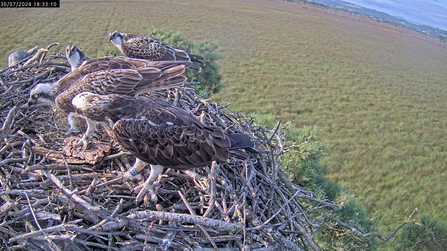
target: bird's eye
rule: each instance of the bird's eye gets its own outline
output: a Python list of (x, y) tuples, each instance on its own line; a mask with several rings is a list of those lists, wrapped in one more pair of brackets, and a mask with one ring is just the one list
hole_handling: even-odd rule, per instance
[(35, 99), (36, 99), (40, 96), (38, 94), (34, 94), (33, 97)]

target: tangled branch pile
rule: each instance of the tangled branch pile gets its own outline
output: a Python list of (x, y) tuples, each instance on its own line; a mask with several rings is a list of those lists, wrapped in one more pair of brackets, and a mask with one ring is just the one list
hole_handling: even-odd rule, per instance
[[(242, 132), (251, 135), (255, 141), (257, 151), (249, 152), (250, 160), (244, 160), (232, 157), (227, 164), (184, 172), (167, 169), (159, 181), (157, 206), (150, 203), (135, 204), (135, 194), (131, 190), (145, 179), (149, 173), (149, 167), (135, 180), (123, 180), (123, 174), (133, 163), (134, 157), (120, 149), (104, 135), (99, 134), (86, 152), (76, 153), (63, 133), (67, 128), (65, 117), (46, 107), (29, 108), (25, 105), (31, 88), (38, 83), (54, 81), (69, 72), (69, 65), (53, 60), (64, 56), (53, 55), (44, 60), (0, 70), (0, 103), (1, 107), (0, 164), (1, 201), (0, 212), (0, 242), (9, 250), (25, 249), (32, 250), (218, 250), (320, 250), (319, 244), (315, 241), (314, 234), (321, 228), (330, 227), (325, 222), (335, 222), (333, 218), (321, 213), (323, 209), (338, 210), (337, 206), (329, 202), (316, 199), (310, 191), (292, 183), (278, 165), (283, 148), (280, 126), (273, 130), (254, 125), (244, 116), (219, 105), (200, 98), (193, 90), (186, 89), (149, 94), (166, 100), (191, 112), (204, 122), (220, 126), (231, 132)], [(359, 231), (346, 224), (337, 224), (341, 231)]]

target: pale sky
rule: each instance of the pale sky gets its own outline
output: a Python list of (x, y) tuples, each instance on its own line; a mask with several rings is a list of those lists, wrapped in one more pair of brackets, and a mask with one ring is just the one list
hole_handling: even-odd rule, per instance
[(346, 2), (350, 2), (365, 7), (387, 13), (396, 17), (403, 18), (408, 21), (414, 22), (420, 24), (424, 24), (440, 28), (447, 31), (447, 0), (343, 0)]

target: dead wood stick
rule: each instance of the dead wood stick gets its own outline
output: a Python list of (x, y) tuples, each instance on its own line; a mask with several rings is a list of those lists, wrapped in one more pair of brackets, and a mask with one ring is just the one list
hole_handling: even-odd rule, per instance
[(247, 231), (251, 231), (256, 230), (256, 231), (262, 229), (264, 227), (272, 220), (287, 206), (300, 192), (301, 191), (297, 191), (280, 209), (266, 221), (264, 223), (257, 227), (251, 228), (247, 228)]
[[(201, 225), (197, 224), (195, 224), (199, 227), (210, 242), (213, 247), (215, 251), (219, 251), (216, 244), (215, 243), (211, 238), (207, 231)], [(187, 201), (187, 200), (181, 191), (178, 191), (178, 193), (183, 201), (187, 207), (192, 216), (196, 216), (195, 212), (194, 212)], [(214, 161), (213, 160), (213, 166), (215, 166), (214, 164), (218, 164)]]
[(96, 212), (100, 210), (100, 206), (92, 206), (84, 200), (79, 196), (65, 187), (59, 179), (54, 175), (45, 170), (42, 170), (42, 174), (44, 175), (52, 181), (56, 186), (62, 190), (64, 194), (75, 202), (75, 203), (80, 205), (86, 209), (89, 210)]
[(213, 161), (211, 166), (211, 170), (208, 176), (210, 180), (211, 185), (210, 183), (211, 189), (210, 187), (211, 192), (210, 197), (211, 197), (208, 204), (209, 205), (207, 209), (203, 215), (203, 217), (207, 217), (211, 214), (214, 209), (215, 205), (216, 189), (216, 175), (217, 177), (216, 168), (217, 162), (215, 161)]
[(200, 216), (196, 216), (184, 214), (164, 212), (160, 212), (156, 211), (147, 210), (145, 211), (138, 211), (131, 213), (128, 217), (132, 219), (142, 219), (150, 221), (157, 220), (162, 220), (169, 221), (176, 220), (182, 223), (199, 224), (216, 229), (222, 231), (237, 231), (244, 226), (240, 223), (228, 223), (223, 221), (211, 219)]
[(319, 246), (315, 242), (313, 239), (313, 236), (305, 231), (305, 229), (301, 226), (295, 221), (294, 220), (294, 225), (298, 230), (301, 234), (303, 241), (306, 245), (306, 246), (310, 247), (315, 251), (319, 251), (321, 250)]
[[(24, 215), (30, 211), (25, 208), (24, 209), (16, 211), (10, 212), (8, 214), (9, 217), (13, 218)], [(49, 199), (46, 197), (43, 199), (36, 199), (36, 201), (31, 205), (34, 207), (36, 207), (43, 204), (47, 204), (49, 203)], [(35, 214), (38, 215), (39, 215), (39, 213)]]
[(9, 164), (14, 163), (18, 163), (23, 162), (28, 160), (28, 158), (9, 158), (7, 159), (6, 159), (0, 162), (0, 166), (8, 165)]
[[(1, 98), (7, 94), (7, 93), (13, 89), (14, 85), (10, 85), (12, 86), (8, 86), (10, 87), (6, 90), (1, 94), (0, 93), (0, 98)], [(5, 107), (5, 104), (0, 104), (4, 107)]]
[(76, 203), (67, 196), (63, 195), (59, 195), (58, 193), (53, 193), (56, 200), (63, 204), (75, 209), (72, 214), (76, 216), (76, 217), (81, 218), (89, 222), (91, 222), (96, 223), (100, 221), (99, 217), (91, 211)]
[[(67, 170), (67, 168), (71, 170), (84, 171), (91, 173), (94, 172), (93, 169), (82, 166), (76, 165), (48, 165), (37, 164), (29, 166), (23, 171), (28, 172), (28, 171), (43, 170)], [(35, 150), (37, 149), (35, 148), (34, 148)]]
[(130, 155), (128, 156), (133, 155), (129, 152), (125, 151), (120, 151), (120, 152), (115, 154), (109, 155), (104, 157), (103, 160), (105, 161), (119, 157), (127, 155)]
[[(149, 236), (141, 234), (137, 234), (136, 236), (135, 234), (135, 239), (144, 240), (147, 238), (147, 242), (150, 242), (159, 244), (160, 246), (153, 247), (155, 246), (147, 243), (143, 248), (146, 248), (146, 250), (155, 250), (160, 247), (164, 243), (164, 239), (154, 236), (149, 235)], [(178, 250), (184, 250), (184, 245), (181, 245), (175, 242), (171, 242), (170, 245), (170, 247)], [(143, 243), (138, 243), (138, 247), (137, 245), (134, 249), (128, 249), (131, 250), (143, 250), (142, 248)]]
[(16, 207), (17, 207), (18, 203), (17, 199), (16, 201), (10, 202), (12, 201), (7, 201), (2, 205), (0, 207), (0, 216), (1, 218), (7, 214), (10, 210)]
[(30, 212), (33, 217), (33, 219), (40, 231), (42, 231), (42, 232), (45, 237), (45, 241), (48, 243), (51, 250), (56, 250), (60, 251), (60, 250), (57, 246), (52, 240), (48, 238), (47, 233), (43, 232), (41, 227), (37, 219), (32, 206), (31, 204), (27, 193), (25, 193), (25, 197), (26, 197)]
[(77, 239), (74, 239), (74, 242), (76, 242), (86, 246), (95, 247), (100, 248), (104, 250), (121, 250), (118, 248), (112, 247), (105, 245), (97, 243), (85, 241)]
[[(20, 84), (24, 83), (33, 82), (38, 79), (40, 79), (46, 77), (50, 72), (51, 71), (46, 71), (38, 75), (34, 75), (34, 76), (28, 79), (22, 80), (17, 80), (13, 82), (12, 82), (7, 83), (11, 85), (14, 84)], [(27, 66), (24, 67), (30, 68), (34, 66), (32, 65), (29, 65)]]
[(42, 235), (45, 233), (50, 233), (60, 231), (66, 231), (67, 228), (71, 227), (76, 226), (77, 223), (82, 222), (82, 219), (77, 219), (79, 220), (75, 220), (68, 223), (64, 223), (59, 225), (47, 228), (41, 230), (23, 234), (22, 235), (18, 235), (9, 239), (9, 243), (31, 238)]
[(94, 235), (100, 238), (101, 239), (106, 240), (108, 239), (102, 236), (110, 234), (112, 234), (110, 235), (125, 236), (129, 233), (119, 231), (111, 232), (106, 232), (95, 230), (86, 229), (73, 224), (66, 227), (64, 228), (68, 231), (73, 231), (90, 235)]
[(22, 142), (18, 141), (16, 142), (6, 143), (6, 145), (1, 148), (0, 151), (0, 155), (1, 155), (5, 152), (11, 148), (13, 148), (22, 144)]
[(73, 241), (76, 236), (77, 235), (71, 234), (69, 234), (59, 235), (50, 234), (45, 236), (41, 236), (31, 237), (30, 239), (43, 241), (47, 238), (51, 240), (62, 240)]
[(118, 229), (122, 229), (128, 227), (129, 225), (129, 221), (119, 219), (115, 221), (108, 221), (103, 224), (97, 228), (99, 230), (105, 232), (114, 231)]
[(25, 193), (32, 194), (44, 194), (45, 192), (45, 190), (31, 189), (33, 190), (20, 190), (17, 189), (13, 190), (4, 190), (0, 191), (0, 196), (3, 195), (24, 195)]
[(9, 134), (9, 128), (16, 114), (17, 106), (14, 106), (14, 107), (10, 109), (6, 118), (3, 124), (1, 129), (0, 142), (2, 142), (4, 137), (5, 137), (8, 132)]
[[(6, 85), (2, 77), (2, 74), (0, 74), (0, 84), (4, 87), (6, 87)], [(5, 70), (3, 68), (1, 71), (0, 69), (0, 73), (1, 73)]]
[(239, 176), (240, 176), (241, 179), (248, 188), (250, 192), (252, 197), (255, 198), (256, 196), (256, 194), (253, 188), (249, 183), (248, 178), (248, 174), (247, 161), (244, 161), (244, 167), (242, 171)]
[[(124, 202), (123, 198), (122, 200), (121, 198), (117, 206), (112, 213), (108, 218), (110, 219), (114, 218), (116, 214), (120, 211)], [(96, 224), (87, 229), (94, 230), (100, 227), (107, 222), (107, 219), (103, 219), (103, 220)]]
[(96, 186), (98, 182), (98, 178), (96, 176), (92, 181), (90, 185), (88, 187), (85, 192), (80, 192), (80, 194), (85, 194), (85, 196), (90, 196), (96, 188)]
[(150, 235), (149, 235), (153, 226), (154, 222), (152, 222), (148, 227), (146, 237), (144, 241), (144, 245), (143, 243), (144, 246), (143, 251), (147, 251), (146, 250), (148, 239)]

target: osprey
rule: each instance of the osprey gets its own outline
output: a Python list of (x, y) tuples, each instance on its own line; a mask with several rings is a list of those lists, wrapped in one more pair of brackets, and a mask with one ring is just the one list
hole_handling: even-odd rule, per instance
[[(83, 52), (77, 47), (69, 47), (70, 50), (67, 54), (67, 60), (75, 70), (71, 72), (52, 85), (46, 85), (45, 88), (36, 86), (31, 92), (33, 94), (38, 94), (41, 92), (49, 94), (53, 96), (66, 90), (72, 86), (76, 82), (81, 80), (87, 74), (103, 70), (120, 69), (135, 69), (155, 66), (152, 62), (145, 60), (137, 59), (133, 59), (125, 57), (105, 57), (94, 59), (90, 59), (86, 61), (81, 61), (84, 57), (79, 53)], [(76, 123), (80, 123), (74, 114), (70, 113), (68, 116), (68, 123), (70, 127), (66, 134), (73, 132), (80, 132)], [(48, 103), (55, 107), (54, 98), (51, 99), (38, 99), (41, 101)], [(160, 67), (164, 67), (161, 64)], [(37, 89), (41, 88), (41, 90)]]
[[(118, 95), (101, 95), (85, 92), (77, 95), (73, 98), (72, 103), (77, 113), (91, 120), (108, 124), (113, 140), (138, 158), (129, 172), (134, 175), (145, 167), (147, 163), (151, 165), (151, 172), (149, 177), (143, 185), (137, 197), (137, 202), (146, 191), (153, 192), (153, 184), (164, 167), (180, 170), (184, 170), (203, 167), (214, 161), (221, 164), (227, 162), (231, 149), (253, 148), (253, 143), (248, 135), (242, 134), (228, 134), (221, 129), (206, 126), (199, 122), (196, 118), (180, 108), (173, 106), (165, 101), (148, 97), (134, 97)], [(153, 200), (155, 200), (155, 194), (151, 194)]]
[[(72, 98), (77, 94), (86, 91), (101, 94), (116, 94), (136, 96), (142, 93), (178, 87), (182, 86), (186, 80), (185, 76), (179, 76), (185, 72), (185, 65), (180, 62), (168, 61), (151, 62), (146, 60), (132, 59), (121, 57), (111, 57), (107, 58), (89, 60), (57, 82), (37, 84), (31, 91), (28, 103), (31, 105), (38, 102), (46, 103), (61, 110), (69, 115), (69, 123), (71, 127), (74, 127), (73, 115), (74, 109), (71, 103)], [(88, 144), (88, 139), (90, 135), (96, 128), (96, 124), (91, 120), (87, 120), (87, 129), (79, 143), (86, 148)]]
[(149, 36), (134, 34), (128, 34), (117, 31), (109, 33), (109, 40), (125, 55), (132, 58), (146, 59), (152, 61), (162, 61), (166, 60), (185, 61), (190, 62), (189, 68), (196, 71), (201, 71), (201, 67), (194, 65), (191, 61), (202, 63), (203, 58), (196, 55), (191, 55), (181, 49), (174, 48), (161, 41)]
[(83, 63), (89, 59), (80, 49), (78, 46), (74, 45), (68, 45), (65, 51), (67, 60), (71, 66), (72, 71), (80, 67), (82, 64)]

